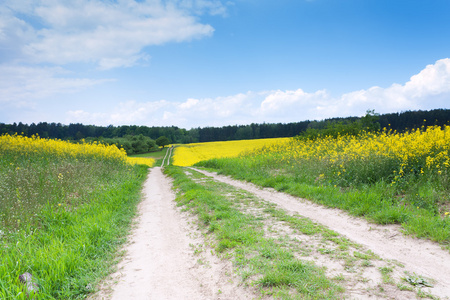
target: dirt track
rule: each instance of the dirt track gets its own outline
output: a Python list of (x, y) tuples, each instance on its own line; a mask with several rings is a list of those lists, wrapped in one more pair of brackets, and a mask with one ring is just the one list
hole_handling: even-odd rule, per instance
[(93, 295), (92, 299), (137, 299), (141, 300), (152, 299), (158, 300), (169, 299), (251, 299), (255, 296), (233, 283), (232, 268), (231, 263), (219, 259), (206, 250), (197, 255), (204, 242), (201, 234), (192, 223), (188, 215), (180, 212), (174, 203), (175, 196), (171, 188), (170, 180), (163, 175), (160, 167), (153, 167), (144, 186), (144, 192), (145, 196), (139, 207), (139, 217), (135, 228), (125, 249), (126, 253), (118, 267), (118, 271), (102, 285), (100, 293)]
[[(234, 277), (231, 263), (225, 260), (221, 260), (204, 249), (205, 240), (194, 224), (193, 219), (186, 213), (182, 213), (174, 204), (174, 194), (171, 188), (170, 180), (163, 175), (160, 168), (153, 168), (144, 186), (145, 198), (139, 207), (140, 215), (137, 225), (130, 238), (123, 261), (119, 264), (119, 270), (103, 287), (101, 292), (95, 295), (94, 299), (253, 299), (258, 297), (252, 289), (241, 286), (239, 279)], [(275, 203), (281, 208), (291, 213), (297, 213), (329, 228), (372, 251), (383, 259), (392, 260), (402, 267), (397, 269), (396, 277), (401, 277), (400, 270), (418, 274), (434, 280), (434, 287), (423, 289), (427, 292), (446, 300), (450, 293), (450, 253), (434, 243), (403, 236), (398, 226), (382, 226), (368, 223), (364, 220), (352, 217), (339, 210), (326, 208), (270, 189), (261, 189), (251, 184), (238, 181), (201, 170), (197, 170), (217, 180), (249, 192), (266, 201)], [(349, 289), (349, 299), (385, 299), (361, 292), (361, 288)], [(391, 292), (389, 299), (405, 299), (396, 292)]]

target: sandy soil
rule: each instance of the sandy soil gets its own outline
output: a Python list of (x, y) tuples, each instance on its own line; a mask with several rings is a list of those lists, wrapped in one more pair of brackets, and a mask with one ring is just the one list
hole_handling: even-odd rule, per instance
[[(145, 197), (139, 208), (140, 214), (135, 227), (124, 250), (125, 254), (116, 273), (112, 274), (102, 285), (99, 292), (90, 299), (263, 299), (250, 288), (240, 285), (240, 279), (235, 277), (231, 262), (213, 255), (207, 245), (211, 241), (205, 240), (205, 235), (196, 227), (194, 217), (176, 207), (170, 180), (163, 175), (160, 168), (153, 168), (144, 186)], [(369, 223), (364, 220), (352, 217), (340, 210), (326, 208), (301, 199), (277, 192), (272, 189), (262, 189), (254, 185), (201, 170), (194, 169), (216, 180), (249, 192), (264, 200), (275, 204), (288, 212), (297, 213), (329, 228), (372, 251), (383, 259), (396, 261), (397, 265), (403, 265), (402, 269), (434, 280), (434, 287), (423, 290), (443, 299), (450, 299), (450, 253), (434, 243), (405, 236), (401, 232), (399, 226), (382, 226)], [(361, 289), (355, 288), (353, 293), (350, 287), (350, 299), (386, 299), (382, 297), (367, 297), (367, 293), (360, 294)], [(288, 231), (280, 223), (279, 230)], [(406, 299), (393, 296), (388, 299)], [(317, 255), (310, 258), (317, 260)]]
[(201, 234), (193, 224), (186, 213), (181, 213), (174, 203), (175, 196), (171, 188), (170, 180), (163, 175), (160, 168), (154, 167), (144, 185), (145, 196), (139, 207), (140, 214), (136, 227), (131, 234), (129, 243), (125, 249), (125, 255), (116, 272), (102, 284), (101, 291), (92, 296), (91, 299), (159, 299), (252, 299), (256, 297), (249, 290), (239, 286), (233, 275), (231, 263), (218, 258), (202, 248), (205, 242)]

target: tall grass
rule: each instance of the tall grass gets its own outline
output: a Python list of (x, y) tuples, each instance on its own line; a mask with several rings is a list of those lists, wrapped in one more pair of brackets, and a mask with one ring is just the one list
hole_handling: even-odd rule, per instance
[(356, 136), (343, 135), (338, 137), (324, 136), (313, 139), (293, 139), (287, 143), (264, 148), (238, 158), (216, 159), (198, 163), (198, 165), (217, 169), (224, 173), (262, 185), (303, 197), (331, 206), (347, 210), (354, 215), (363, 216), (379, 223), (401, 223), (408, 232), (444, 243), (450, 244), (450, 220), (449, 216), (450, 206), (450, 126), (424, 128), (402, 134), (385, 130), (379, 133), (362, 133)]
[(114, 253), (123, 241), (140, 196), (140, 189), (146, 173), (147, 167), (129, 164), (125, 152), (114, 147), (94, 144), (72, 144), (62, 141), (5, 135), (0, 137), (1, 170), (0, 175), (0, 299), (26, 299), (27, 291), (18, 279), (20, 274), (27, 272), (31, 273), (39, 286), (39, 291), (34, 297), (38, 299), (80, 299), (93, 290), (99, 278), (107, 273), (114, 259)]

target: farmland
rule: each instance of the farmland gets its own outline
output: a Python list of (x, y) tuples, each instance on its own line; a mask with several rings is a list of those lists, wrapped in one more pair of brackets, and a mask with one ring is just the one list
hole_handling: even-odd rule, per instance
[[(383, 254), (383, 247), (393, 253), (408, 251), (403, 245), (410, 243), (408, 239), (395, 241), (391, 238), (403, 233), (391, 227), (379, 227), (374, 223), (400, 225), (406, 234), (436, 241), (448, 249), (450, 241), (449, 194), (449, 126), (423, 128), (404, 133), (399, 133), (386, 129), (379, 132), (368, 132), (362, 131), (355, 135), (300, 137), (245, 151), (233, 156), (197, 162), (195, 166), (202, 167), (265, 187), (310, 200), (329, 207), (342, 209), (350, 214), (368, 220), (373, 225), (357, 225), (367, 227), (366, 236), (377, 236), (382, 248), (375, 245), (376, 241), (364, 242)], [(313, 297), (330, 299), (342, 297), (342, 286), (351, 286), (355, 276), (367, 281), (366, 267), (378, 264), (370, 247), (363, 255), (357, 254), (365, 248), (345, 240), (334, 239), (339, 234), (316, 228), (295, 214), (274, 210), (253, 198), (217, 185), (217, 181), (232, 183), (211, 173), (206, 177), (186, 171), (187, 176), (174, 169), (169, 171), (175, 178), (190, 177), (195, 183), (189, 184), (186, 178), (180, 180), (179, 187), (182, 191), (179, 201), (197, 214), (207, 231), (214, 233), (217, 239), (216, 250), (232, 256), (245, 281), (261, 287), (261, 292), (283, 298), (293, 292), (299, 299)], [(263, 238), (268, 234), (273, 235), (283, 225), (276, 223), (261, 231), (273, 218), (294, 229), (281, 229), (281, 236), (285, 231), (291, 253), (300, 252), (296, 257), (310, 256), (303, 251), (316, 253), (313, 260), (319, 262), (330, 258), (323, 258), (323, 254), (332, 253), (331, 257), (340, 257), (345, 260), (350, 248), (358, 258), (364, 257), (370, 261), (362, 261), (362, 269), (346, 260), (354, 271), (341, 270), (340, 275), (329, 281), (317, 277), (309, 283), (285, 272), (282, 256), (277, 248), (279, 243), (272, 244)], [(366, 286), (367, 295), (379, 294), (388, 297), (409, 299), (414, 288), (404, 283), (419, 280), (432, 287), (432, 280), (419, 276), (402, 276), (398, 273), (410, 274), (404, 264), (394, 265), (387, 261), (377, 269), (381, 272), (382, 282)], [(327, 223), (330, 229), (339, 228), (338, 222), (356, 222), (332, 217), (333, 213), (329, 212), (330, 223), (325, 212), (308, 213), (304, 210), (317, 209), (304, 207), (294, 212), (309, 216), (317, 222)], [(320, 243), (314, 247), (316, 237), (332, 241), (338, 249)], [(414, 269), (417, 263), (399, 255), (400, 261)], [(196, 156), (209, 146), (205, 144), (189, 150)], [(385, 284), (397, 286), (398, 292), (383, 294), (386, 288)], [(175, 162), (179, 153), (184, 154), (183, 161), (188, 162), (189, 158), (180, 146), (175, 153)], [(376, 233), (390, 230), (389, 241)], [(416, 294), (421, 297), (433, 297), (419, 288)], [(314, 292), (302, 289), (306, 284), (319, 288)], [(428, 264), (425, 258), (420, 263), (435, 268), (437, 260)], [(313, 268), (306, 272), (313, 278), (319, 272)], [(286, 204), (285, 200), (275, 200), (289, 208), (298, 204)], [(279, 197), (271, 194), (265, 200), (271, 202)], [(308, 242), (297, 250), (299, 240)], [(417, 251), (424, 253), (429, 251), (422, 249), (417, 245)], [(296, 230), (303, 232), (296, 240)], [(335, 265), (336, 262), (328, 261), (325, 265)], [(346, 250), (340, 254), (336, 254), (337, 249)], [(206, 195), (211, 191), (217, 191), (215, 195)], [(252, 193), (263, 194), (252, 188)], [(232, 213), (227, 210), (232, 208), (238, 210)], [(248, 225), (235, 225), (241, 221)], [(242, 189), (245, 184), (235, 184)], [(355, 226), (355, 233), (362, 231)], [(264, 252), (270, 247), (269, 256)], [(266, 220), (261, 224), (257, 224), (259, 220)], [(239, 228), (234, 233), (231, 228)], [(263, 263), (255, 257), (261, 257)], [(294, 259), (293, 264), (299, 263)]]
[(216, 158), (223, 158), (236, 157), (243, 153), (257, 149), (266, 146), (270, 146), (283, 143), (289, 140), (288, 138), (275, 138), (273, 139), (241, 140), (235, 141), (219, 142), (195, 143), (187, 145), (183, 145), (175, 149), (174, 160), (173, 164), (177, 166), (191, 166), (201, 161)]
[(362, 216), (381, 224), (397, 223), (402, 225), (408, 233), (421, 237), (430, 238), (446, 245), (450, 243), (449, 193), (450, 181), (449, 157), (450, 143), (450, 126), (417, 129), (408, 133), (398, 133), (385, 130), (379, 133), (362, 133), (356, 136), (343, 135), (336, 138), (327, 136), (312, 140), (299, 138), (284, 143), (263, 148), (237, 158), (215, 159), (198, 163), (197, 165), (215, 169), (239, 179), (243, 179), (265, 187), (270, 187), (326, 205), (346, 210), (357, 216)]
[[(107, 288), (128, 295), (142, 295), (153, 292), (162, 297), (183, 277), (185, 289), (180, 295), (193, 298), (215, 298), (218, 294), (232, 299), (265, 297), (279, 299), (333, 299), (371, 297), (411, 299), (446, 295), (449, 290), (447, 273), (435, 269), (437, 262), (447, 260), (450, 239), (449, 194), (449, 127), (429, 127), (402, 133), (387, 130), (341, 135), (203, 143), (176, 146), (171, 166), (151, 169), (144, 196), (140, 193), (149, 167), (159, 165), (167, 150), (130, 157), (121, 149), (96, 143), (71, 143), (34, 137), (3, 135), (0, 140), (2, 168), (0, 172), (1, 238), (0, 299), (26, 299), (26, 292), (17, 277), (25, 272), (31, 273), (39, 288), (38, 299), (75, 299), (84, 297), (100, 289), (99, 281), (111, 273), (114, 264), (119, 261), (118, 251), (128, 233), (139, 202), (151, 208), (144, 211), (141, 226), (158, 226), (151, 229), (143, 227), (133, 235), (133, 245), (146, 250), (143, 257), (152, 256), (152, 270), (158, 274), (158, 264), (174, 271), (162, 280), (136, 266), (114, 277), (118, 283), (121, 276), (146, 283), (138, 289), (129, 290), (129, 284)], [(279, 191), (266, 191), (207, 171), (212, 171)], [(419, 244), (403, 233), (435, 241)], [(419, 259), (404, 253), (417, 248)], [(140, 261), (141, 257), (125, 256), (126, 261)], [(176, 248), (173, 240), (172, 229), (177, 233)], [(344, 217), (342, 211), (359, 218)], [(349, 223), (354, 227), (344, 234)], [(173, 179), (165, 179), (161, 170)], [(388, 250), (391, 259), (383, 258)], [(437, 245), (448, 247), (444, 252)], [(174, 212), (173, 201), (179, 206)], [(387, 223), (398, 227), (384, 227)], [(172, 186), (178, 194), (172, 195)], [(321, 205), (312, 204), (301, 197)]]

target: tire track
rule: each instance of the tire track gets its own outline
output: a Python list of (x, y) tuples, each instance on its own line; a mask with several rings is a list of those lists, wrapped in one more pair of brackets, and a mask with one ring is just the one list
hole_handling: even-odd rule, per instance
[(211, 177), (216, 180), (247, 191), (266, 201), (277, 204), (284, 210), (297, 213), (329, 228), (345, 236), (349, 239), (370, 249), (382, 258), (397, 261), (404, 265), (406, 269), (418, 275), (424, 276), (434, 279), (435, 283), (433, 288), (423, 288), (427, 292), (445, 299), (450, 299), (450, 253), (431, 241), (418, 239), (403, 235), (399, 226), (391, 225), (384, 226), (367, 222), (363, 219), (353, 217), (340, 210), (328, 208), (312, 203), (304, 199), (295, 197), (270, 189), (257, 187), (253, 184), (232, 179), (229, 177), (191, 167), (191, 169)]
[(136, 226), (129, 237), (129, 242), (125, 247), (125, 254), (118, 266), (118, 271), (113, 274), (102, 285), (99, 292), (94, 295), (89, 299), (110, 299), (114, 300), (133, 299), (146, 300), (153, 299), (157, 300), (172, 299), (182, 300), (231, 299), (252, 299), (256, 298), (250, 291), (238, 285), (234, 280), (231, 263), (220, 259), (209, 251), (199, 251), (205, 244), (204, 237), (194, 224), (194, 219), (187, 212), (183, 213), (176, 207), (175, 198), (170, 179), (164, 176), (160, 167), (153, 167), (144, 186), (144, 197), (139, 206), (139, 215)]

